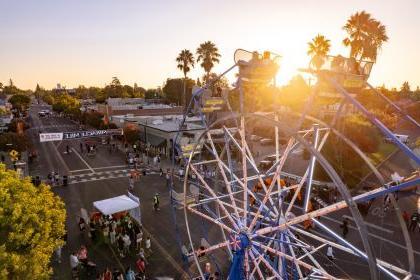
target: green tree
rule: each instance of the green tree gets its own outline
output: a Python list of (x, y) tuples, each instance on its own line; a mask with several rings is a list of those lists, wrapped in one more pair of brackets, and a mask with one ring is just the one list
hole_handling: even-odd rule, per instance
[(410, 85), (409, 85), (408, 81), (406, 81), (402, 84), (400, 92), (405, 95), (409, 95), (410, 91), (411, 93)]
[(43, 89), (37, 82), (36, 88), (34, 92), (35, 99), (36, 97), (39, 100), (45, 93), (45, 89)]
[[(26, 134), (20, 135), (14, 132), (6, 132), (1, 134), (0, 141), (0, 150), (3, 151), (7, 152), (13, 149), (19, 152), (27, 151), (31, 144), (31, 142)], [(12, 123), (11, 126), (12, 126), (16, 123)], [(16, 132), (16, 128), (14, 128), (15, 130)]]
[(49, 279), (52, 272), (50, 265), (51, 256), (56, 249), (64, 244), (62, 238), (65, 233), (65, 223), (66, 213), (64, 204), (61, 199), (52, 192), (48, 186), (42, 184), (37, 188), (30, 182), (29, 178), (20, 179), (17, 173), (6, 169), (4, 165), (0, 163), (0, 279), (37, 279)]
[(210, 73), (215, 64), (215, 63), (219, 63), (220, 53), (219, 55), (218, 49), (214, 43), (210, 41), (206, 41), (199, 46), (196, 51), (197, 55), (197, 62), (201, 62), (200, 66), (203, 68), (206, 73), (206, 78), (205, 82), (208, 82)]
[(193, 55), (189, 50), (185, 49), (181, 51), (176, 59), (177, 64), (177, 68), (181, 70), (183, 72), (184, 76), (183, 91), (182, 102), (182, 106), (185, 107), (186, 105), (186, 90), (187, 74), (194, 66), (194, 59)]
[(168, 78), (165, 83), (163, 89), (164, 96), (168, 103), (174, 103), (178, 105), (183, 104), (184, 100), (183, 90), (185, 85), (186, 90), (184, 91), (186, 92), (185, 96), (186, 104), (191, 98), (192, 89), (195, 84), (194, 80), (187, 78), (186, 80), (184, 79), (170, 79)]
[(3, 90), (3, 94), (8, 95), (12, 95), (17, 94), (21, 92), (14, 84), (12, 79), (9, 79), (9, 84), (8, 86), (4, 86)]
[(28, 107), (31, 101), (29, 96), (21, 94), (14, 94), (9, 100), (13, 107), (14, 108), (21, 112), (25, 111)]
[(331, 47), (330, 40), (326, 39), (326, 37), (322, 35), (318, 34), (315, 38), (313, 38), (311, 42), (308, 42), (308, 49), (307, 54), (311, 57), (310, 64), (314, 66), (318, 71), (322, 66), (324, 64), (325, 58), (329, 52)]
[(348, 37), (343, 40), (343, 44), (347, 47), (350, 47), (350, 57), (353, 57), (358, 60), (368, 59), (376, 63), (378, 52), (384, 43), (389, 39), (386, 33), (386, 27), (379, 21), (371, 17), (371, 14), (364, 11), (360, 11), (350, 16), (343, 28), (348, 33)]

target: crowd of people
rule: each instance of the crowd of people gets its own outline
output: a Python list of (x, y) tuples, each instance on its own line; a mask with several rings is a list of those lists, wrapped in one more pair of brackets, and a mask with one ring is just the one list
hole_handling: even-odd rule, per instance
[[(124, 280), (145, 279), (146, 273), (147, 259), (152, 253), (151, 240), (150, 236), (144, 237), (143, 228), (125, 212), (106, 216), (98, 212), (93, 212), (88, 222), (82, 217), (79, 218), (79, 228), (82, 233), (86, 231), (93, 244), (101, 242), (108, 244), (115, 250), (120, 258), (136, 257), (136, 271), (129, 267), (123, 272), (116, 269), (112, 270), (106, 267), (102, 272), (98, 274), (98, 279), (120, 279)], [(85, 246), (82, 246), (79, 252), (74, 252), (70, 257), (70, 263), (73, 273), (77, 274), (80, 270), (84, 270), (88, 273), (96, 272), (96, 264), (87, 259), (87, 250)]]

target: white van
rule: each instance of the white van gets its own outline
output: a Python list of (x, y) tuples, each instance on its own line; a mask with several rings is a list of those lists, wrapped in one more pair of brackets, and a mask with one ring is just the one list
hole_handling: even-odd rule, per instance
[[(400, 141), (405, 144), (409, 143), (409, 137), (408, 135), (398, 134), (394, 134), (395, 137)], [(385, 141), (389, 142), (393, 142), (391, 138), (387, 137), (386, 139), (385, 137)]]

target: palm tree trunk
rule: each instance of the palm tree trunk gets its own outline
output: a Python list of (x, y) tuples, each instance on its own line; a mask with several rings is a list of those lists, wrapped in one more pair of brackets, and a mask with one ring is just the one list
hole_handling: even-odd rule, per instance
[(183, 106), (185, 111), (186, 107), (186, 75), (184, 75), (183, 91), (182, 100)]

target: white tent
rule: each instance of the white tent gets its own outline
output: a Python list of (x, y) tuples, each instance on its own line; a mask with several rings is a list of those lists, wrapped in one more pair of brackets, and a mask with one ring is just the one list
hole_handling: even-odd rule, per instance
[(95, 208), (99, 210), (102, 214), (106, 215), (110, 215), (116, 213), (126, 211), (140, 207), (139, 203), (130, 198), (126, 195), (122, 195), (120, 196), (94, 202), (93, 204)]

